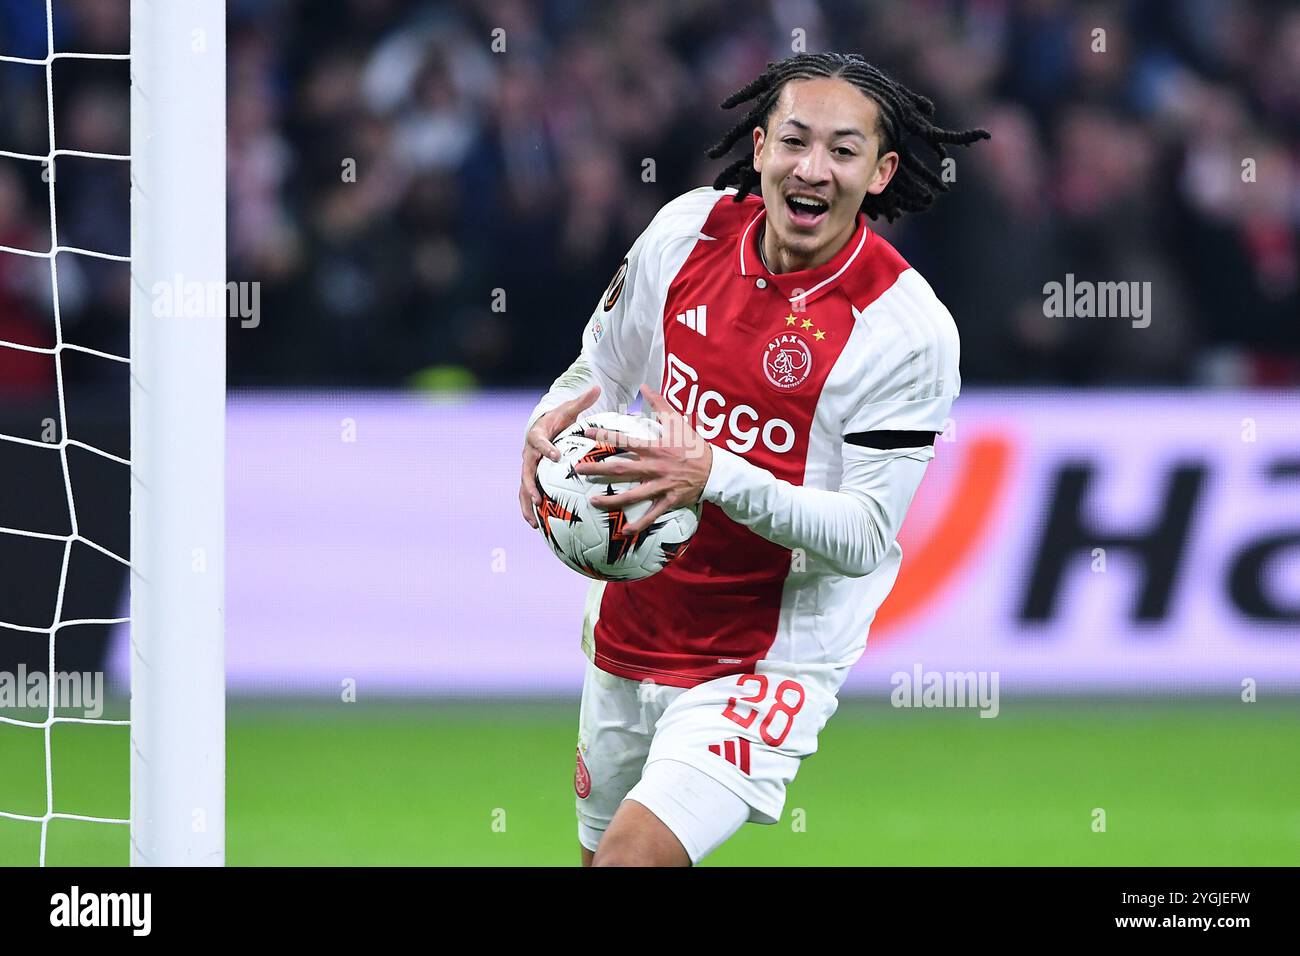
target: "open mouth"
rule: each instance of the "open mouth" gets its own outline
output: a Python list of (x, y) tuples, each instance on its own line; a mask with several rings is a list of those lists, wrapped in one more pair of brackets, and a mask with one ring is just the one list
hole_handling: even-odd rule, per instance
[(829, 204), (822, 200), (801, 196), (786, 196), (786, 203), (792, 222), (802, 228), (814, 228), (822, 221), (829, 209)]

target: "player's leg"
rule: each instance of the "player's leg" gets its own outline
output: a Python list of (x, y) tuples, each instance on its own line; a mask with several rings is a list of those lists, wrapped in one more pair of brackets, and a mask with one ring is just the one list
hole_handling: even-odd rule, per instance
[(677, 838), (652, 812), (636, 801), (625, 799), (620, 806), (609, 829), (605, 833), (593, 858), (593, 866), (660, 866), (667, 867), (692, 865), (689, 855)]
[[(702, 683), (678, 695), (659, 717), (641, 780), (628, 794), (623, 806), (639, 801), (659, 826), (638, 814), (623, 828), (623, 807), (606, 835), (610, 853), (636, 864), (651, 865), (673, 855), (661, 852), (663, 829), (672, 832), (690, 860), (696, 863), (727, 840), (746, 820), (774, 825), (783, 813), (787, 789), (803, 759), (816, 751), (818, 734), (837, 707), (835, 693), (842, 682), (842, 674), (804, 674), (767, 665), (762, 673), (730, 676)], [(598, 851), (595, 865), (605, 862)]]
[(611, 824), (621, 802), (640, 777), (649, 748), (657, 712), (646, 706), (640, 683), (601, 671), (589, 662), (583, 686), (574, 782), (578, 835), (583, 866), (589, 866), (606, 830)]
[(641, 778), (621, 804), (594, 857), (595, 866), (688, 866), (698, 862), (723, 843), (749, 819), (750, 809), (743, 799), (727, 787), (697, 769), (674, 760), (658, 760), (646, 766)]

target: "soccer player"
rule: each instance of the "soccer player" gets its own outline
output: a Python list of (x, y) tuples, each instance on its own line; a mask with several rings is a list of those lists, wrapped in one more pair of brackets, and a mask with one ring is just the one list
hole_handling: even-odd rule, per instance
[(624, 410), (639, 390), (669, 436), (652, 444), (598, 429), (585, 432), (632, 452), (579, 468), (584, 473), (640, 483), (630, 491), (591, 499), (606, 510), (650, 499), (653, 507), (624, 531), (633, 535), (670, 509), (703, 502), (698, 532), (680, 557), (650, 579), (592, 584), (586, 604), (582, 644), (589, 659), (581, 701), (575, 782), (583, 865), (691, 865), (713, 851), (746, 822), (775, 824), (801, 760), (816, 751), (818, 734), (837, 707), (837, 692), (865, 646), (869, 625), (896, 578), (902, 555), (896, 536), (959, 390), (958, 337), (952, 318), (927, 283), (865, 220), (925, 209), (947, 184), (912, 151), (918, 141), (942, 160), (947, 146), (989, 137), (985, 130), (950, 131), (933, 125), (933, 105), (854, 54), (800, 54), (775, 63), (721, 105), (726, 109), (754, 101), (749, 112), (708, 154), (719, 159), (749, 135), (753, 144), (713, 182), (666, 203), (629, 251), (586, 325), (580, 354), (528, 418), (519, 499), (524, 518), (534, 527), (539, 457), (559, 457), (551, 441), (586, 411)]

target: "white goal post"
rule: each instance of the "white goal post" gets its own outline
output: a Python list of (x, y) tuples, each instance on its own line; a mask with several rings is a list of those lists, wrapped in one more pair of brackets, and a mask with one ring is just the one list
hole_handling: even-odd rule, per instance
[(225, 295), (203, 295), (204, 311), (196, 316), (188, 303), (168, 297), (169, 309), (157, 309), (160, 288), (225, 289), (226, 65), (225, 0), (131, 0), (131, 304), (130, 308), (131, 496), (131, 865), (224, 865), (225, 845), (224, 569)]

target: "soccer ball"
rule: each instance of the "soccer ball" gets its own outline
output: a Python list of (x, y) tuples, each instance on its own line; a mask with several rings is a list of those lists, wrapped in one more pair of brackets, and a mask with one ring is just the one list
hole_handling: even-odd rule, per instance
[(567, 566), (591, 578), (606, 581), (630, 581), (644, 579), (656, 573), (684, 552), (699, 525), (699, 506), (677, 508), (661, 515), (655, 522), (633, 535), (623, 534), (622, 528), (644, 515), (655, 503), (651, 500), (637, 501), (625, 509), (601, 510), (590, 503), (592, 495), (614, 495), (636, 487), (639, 482), (610, 480), (609, 476), (578, 474), (573, 467), (580, 461), (596, 462), (619, 456), (630, 457), (627, 451), (582, 435), (585, 428), (600, 428), (644, 439), (656, 439), (662, 431), (658, 422), (648, 418), (610, 412), (584, 416), (552, 442), (560, 454), (559, 461), (544, 457), (539, 461), (536, 476), (542, 503), (532, 506), (538, 527), (552, 550)]

